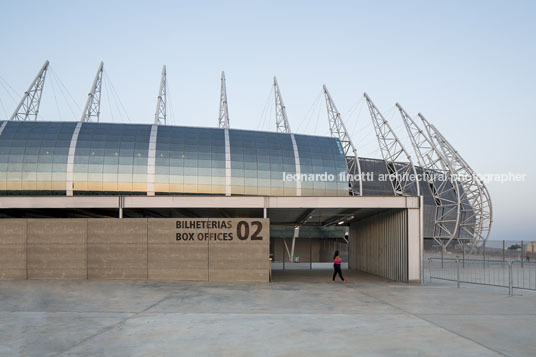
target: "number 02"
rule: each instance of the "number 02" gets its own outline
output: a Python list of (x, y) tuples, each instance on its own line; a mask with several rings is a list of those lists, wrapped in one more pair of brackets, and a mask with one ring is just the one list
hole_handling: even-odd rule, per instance
[[(237, 225), (237, 237), (241, 240), (247, 240), (249, 237), (250, 229), (249, 224), (245, 221), (240, 221)], [(251, 223), (255, 230), (251, 237), (251, 240), (261, 240), (264, 238), (263, 237), (259, 235), (262, 229), (262, 223), (259, 221), (254, 221)]]

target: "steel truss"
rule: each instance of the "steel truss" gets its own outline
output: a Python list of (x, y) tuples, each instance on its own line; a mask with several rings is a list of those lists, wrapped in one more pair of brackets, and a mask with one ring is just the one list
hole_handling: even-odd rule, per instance
[(163, 65), (160, 84), (159, 89), (157, 101), (154, 124), (161, 125), (166, 125), (167, 115), (167, 76), (166, 67), (167, 66)]
[(340, 114), (336, 107), (334, 102), (331, 97), (326, 85), (323, 85), (323, 89), (325, 97), (331, 136), (337, 138), (341, 142), (347, 165), (350, 193), (355, 196), (362, 196), (363, 194), (361, 169), (358, 154), (357, 156), (357, 151), (343, 122)]
[(47, 59), (25, 93), (9, 120), (25, 121), (32, 117), (36, 121), (38, 114), (46, 75), (49, 64)]
[(223, 70), (221, 76), (221, 86), (220, 97), (219, 118), (218, 122), (219, 124), (219, 128), (230, 128), (229, 118), (227, 98), (226, 87), (226, 80), (225, 75)]
[(103, 63), (101, 61), (90, 91), (88, 94), (88, 98), (80, 121), (83, 122), (93, 122), (91, 121), (99, 122), (100, 112), (100, 107), (102, 88)]
[[(417, 173), (410, 156), (384, 117), (366, 93), (364, 93), (369, 109), (379, 144), (381, 153), (386, 166), (390, 181), (392, 185), (395, 196), (407, 196), (420, 195), (420, 188)], [(404, 159), (406, 162), (399, 161)]]
[(430, 138), (435, 141), (440, 148), (446, 161), (463, 191), (460, 193), (461, 209), (461, 215), (458, 233), (458, 237), (463, 238), (464, 235), (471, 237), (472, 248), (487, 241), (491, 230), (493, 213), (490, 195), (485, 185), (479, 178), (475, 172), (437, 129), (436, 127), (428, 122), (423, 115), (419, 113), (419, 116), (423, 122)]
[(458, 184), (441, 151), (420, 128), (407, 113), (400, 104), (396, 103), (401, 115), (415, 152), (417, 156), (418, 165), (423, 169), (424, 176), (435, 202), (435, 212), (433, 238), (444, 250), (455, 237), (457, 232), (460, 216), (460, 208), (461, 204)]
[(291, 131), (286, 112), (286, 108), (284, 104), (278, 84), (276, 77), (274, 77), (274, 89), (275, 97), (276, 119), (276, 131), (284, 133), (291, 133)]

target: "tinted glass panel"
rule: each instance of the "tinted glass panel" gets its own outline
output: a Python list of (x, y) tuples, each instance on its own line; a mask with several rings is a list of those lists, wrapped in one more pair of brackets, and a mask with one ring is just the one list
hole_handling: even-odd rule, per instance
[[(149, 168), (149, 144), (152, 125), (132, 124), (84, 123), (81, 127), (76, 146), (73, 169), (73, 192), (79, 195), (125, 193), (146, 194), (148, 172), (154, 172), (154, 186), (156, 194), (212, 194), (223, 195), (226, 191), (226, 169), (225, 130), (217, 128), (202, 128), (167, 126), (159, 126), (154, 154), (154, 168)], [(65, 194), (69, 149), (76, 122), (38, 122), (8, 122), (0, 138), (0, 189), (4, 194), (28, 192), (35, 194), (52, 194), (54, 190)], [(296, 179), (287, 179), (288, 175), (295, 177), (296, 165), (293, 145), (290, 134), (229, 129), (231, 175), (229, 179), (232, 195), (253, 195), (296, 196)], [(332, 181), (316, 177), (311, 181), (301, 181), (302, 195), (307, 196), (330, 195), (348, 195), (347, 183), (340, 181), (339, 173), (346, 171), (346, 164), (339, 141), (333, 138), (301, 135), (295, 135), (303, 175), (333, 175)]]
[(47, 122), (31, 121), (9, 121), (5, 127), (0, 138), (0, 163), (6, 163), (0, 176), (0, 190), (6, 194), (38, 193), (49, 194), (65, 194), (65, 171), (70, 141), (76, 123)]

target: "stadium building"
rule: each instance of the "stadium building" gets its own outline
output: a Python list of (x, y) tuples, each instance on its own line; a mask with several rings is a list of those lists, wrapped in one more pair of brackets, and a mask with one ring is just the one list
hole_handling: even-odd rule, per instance
[[(383, 159), (359, 158), (326, 87), (325, 92), (332, 137), (295, 134), (291, 132), (278, 85), (274, 78), (277, 133), (234, 129), (229, 127), (225, 81), (222, 75), (219, 128), (203, 128), (166, 125), (166, 74), (164, 66), (154, 124), (115, 124), (99, 122), (102, 62), (93, 85), (80, 122), (47, 122), (28, 119), (36, 118), (47, 68), (46, 62), (9, 121), (0, 121), (0, 279), (47, 279), (51, 278), (88, 279), (169, 279), (225, 281), (269, 281), (271, 268), (299, 263), (298, 257), (307, 255), (309, 262), (328, 261), (336, 248), (345, 252), (349, 268), (358, 269), (398, 281), (421, 281), (423, 238), (433, 239), (445, 247), (452, 241), (475, 245), (486, 239), (491, 223), (491, 202), (480, 181), (477, 195), (471, 185), (455, 175), (469, 168), (438, 132), (425, 137), (426, 143), (415, 134), (415, 147), (421, 162), (414, 165), (409, 155), (370, 98), (366, 97), (382, 152)], [(429, 173), (444, 173), (449, 180), (415, 178)], [(191, 267), (191, 256), (202, 263), (197, 267)], [(405, 121), (409, 133), (415, 123), (410, 119)]]

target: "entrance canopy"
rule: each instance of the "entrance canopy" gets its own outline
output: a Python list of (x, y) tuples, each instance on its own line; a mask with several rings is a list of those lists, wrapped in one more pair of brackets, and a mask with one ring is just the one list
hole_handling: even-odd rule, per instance
[[(313, 238), (313, 233), (319, 234), (328, 232), (327, 238), (336, 238), (341, 228), (346, 227), (348, 233), (344, 232), (350, 247), (348, 260), (350, 267), (398, 281), (420, 281), (422, 269), (423, 210), (422, 197), (384, 197), (372, 196), (358, 197), (289, 197), (245, 196), (77, 196), (70, 197), (61, 196), (9, 196), (0, 198), (0, 217), (7, 218), (102, 218), (106, 217), (125, 218), (219, 218), (269, 218), (273, 238), (285, 237), (287, 229), (298, 231), (304, 229), (303, 234)], [(294, 244), (289, 248), (290, 256), (294, 257)], [(292, 236), (293, 242), (299, 234), (295, 234)]]
[(45, 217), (57, 215), (65, 217), (96, 216), (110, 216), (130, 218), (151, 217), (163, 218), (170, 217), (269, 217), (272, 225), (291, 226), (298, 225), (317, 226), (347, 225), (353, 221), (357, 221), (389, 209), (420, 209), (420, 201), (418, 197), (291, 197), (213, 196), (78, 196), (70, 197), (60, 196), (9, 196), (0, 198), (0, 217), (15, 217), (23, 215), (27, 217)]

